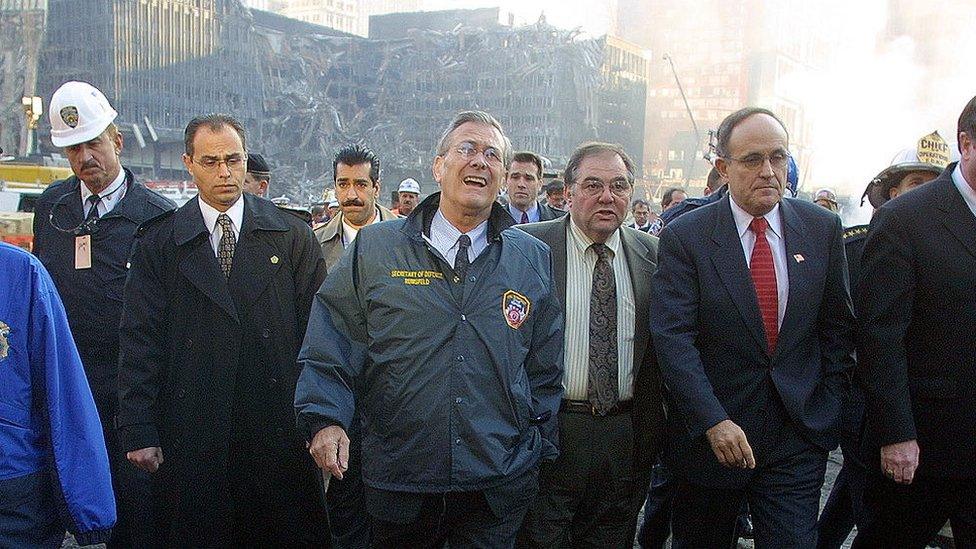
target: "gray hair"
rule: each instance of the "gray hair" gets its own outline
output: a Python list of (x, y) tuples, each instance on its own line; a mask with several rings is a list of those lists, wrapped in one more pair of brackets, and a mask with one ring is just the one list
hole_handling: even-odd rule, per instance
[(502, 147), (503, 162), (506, 168), (509, 166), (512, 160), (512, 146), (499, 121), (491, 115), (483, 111), (465, 111), (457, 114), (449, 125), (442, 134), (437, 146), (437, 155), (442, 156), (446, 154), (450, 137), (452, 133), (462, 125), (470, 122), (482, 124), (491, 126), (499, 132), (502, 137), (503, 142)]
[(721, 122), (717, 132), (717, 142), (716, 151), (719, 156), (727, 159), (729, 154), (728, 148), (732, 132), (736, 126), (751, 116), (758, 114), (763, 114), (771, 117), (777, 121), (787, 135), (788, 140), (789, 133), (785, 125), (777, 115), (768, 109), (757, 107), (746, 107), (730, 114)]

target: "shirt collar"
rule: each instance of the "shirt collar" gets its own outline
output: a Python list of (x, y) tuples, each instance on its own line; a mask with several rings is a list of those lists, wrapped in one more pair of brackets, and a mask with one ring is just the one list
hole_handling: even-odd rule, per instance
[(201, 199), (198, 198), (198, 202), (204, 221), (206, 227), (209, 233), (213, 234), (216, 229), (218, 215), (225, 213), (230, 217), (234, 228), (240, 233), (243, 219), (244, 205), (243, 193), (238, 199), (226, 212), (221, 212), (206, 203)]
[[(108, 185), (102, 194), (100, 195), (104, 204), (113, 203), (120, 197), (120, 188), (124, 185), (126, 176), (125, 170), (120, 167), (119, 173), (112, 183)], [(87, 200), (93, 194), (85, 183), (81, 180), (80, 188), (82, 203), (84, 204)]]
[[(738, 235), (741, 239), (748, 230), (754, 216), (742, 209), (735, 201), (730, 194), (729, 199), (734, 220), (736, 224)], [(772, 210), (763, 216), (767, 221), (769, 228), (778, 238), (782, 238), (781, 229), (782, 225), (780, 205), (778, 202)]]
[(952, 173), (952, 179), (957, 189), (970, 209), (976, 214), (976, 190), (967, 181), (961, 169), (961, 161), (956, 166)]
[[(340, 224), (342, 232), (342, 242), (344, 247), (345, 247), (352, 243), (358, 235), (358, 233), (361, 228), (356, 228), (346, 223), (345, 216), (342, 214)], [(381, 213), (378, 207), (375, 207), (375, 213), (371, 222), (367, 223), (367, 225), (377, 223), (381, 221)]]
[(463, 233), (448, 221), (439, 207), (431, 221), (430, 230), (430, 237), (424, 236), (434, 247), (444, 255), (446, 251), (451, 249), (456, 244), (459, 237), (463, 234), (467, 234), (471, 240), (472, 244), (472, 249), (479, 250), (487, 246), (487, 235), (488, 221), (487, 219), (471, 230), (466, 233)]
[[(595, 243), (577, 225), (570, 215), (569, 226), (569, 231), (570, 237), (579, 253), (583, 254)], [(619, 228), (610, 235), (605, 244), (611, 251), (615, 258), (619, 251), (620, 243), (620, 238), (619, 234), (621, 229)]]
[[(530, 222), (535, 219), (537, 219), (538, 203), (537, 201), (533, 201), (532, 205), (525, 212)], [(521, 219), (522, 210), (519, 209), (510, 203), (509, 206), (509, 210), (512, 216), (516, 221), (520, 221)]]

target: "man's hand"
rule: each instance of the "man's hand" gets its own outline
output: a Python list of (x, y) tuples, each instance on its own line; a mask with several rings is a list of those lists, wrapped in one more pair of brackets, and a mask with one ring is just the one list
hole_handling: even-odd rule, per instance
[(882, 470), (887, 477), (900, 484), (910, 484), (913, 480), (915, 472), (919, 464), (920, 450), (916, 439), (884, 446), (880, 449)]
[(320, 430), (315, 435), (309, 447), (309, 451), (318, 466), (325, 471), (329, 472), (336, 478), (340, 480), (344, 477), (342, 473), (348, 469), (349, 449), (350, 441), (343, 429), (338, 426), (331, 426)]
[(161, 447), (149, 447), (138, 450), (127, 452), (126, 456), (129, 461), (139, 468), (150, 473), (155, 473), (163, 462), (163, 455)]
[(742, 429), (731, 420), (724, 420), (705, 431), (706, 436), (716, 457), (721, 464), (727, 467), (747, 468), (751, 469), (755, 468), (755, 459), (752, 450)]

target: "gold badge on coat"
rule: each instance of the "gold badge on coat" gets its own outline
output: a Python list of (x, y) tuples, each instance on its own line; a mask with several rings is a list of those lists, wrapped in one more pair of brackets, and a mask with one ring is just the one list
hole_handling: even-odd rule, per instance
[(502, 306), (503, 314), (508, 325), (513, 329), (518, 329), (528, 317), (531, 306), (531, 302), (528, 298), (517, 292), (510, 290), (503, 295)]
[(7, 337), (10, 333), (10, 329), (8, 325), (1, 321), (0, 322), (0, 360), (5, 359), (8, 355), (9, 347), (9, 343)]

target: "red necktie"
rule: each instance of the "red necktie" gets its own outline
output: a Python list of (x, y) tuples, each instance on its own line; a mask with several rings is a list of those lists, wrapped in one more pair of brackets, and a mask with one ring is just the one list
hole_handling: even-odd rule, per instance
[(751, 257), (750, 266), (751, 276), (753, 281), (767, 339), (768, 352), (771, 356), (775, 349), (778, 336), (778, 293), (775, 269), (771, 249), (765, 235), (769, 224), (764, 217), (755, 217), (749, 227), (757, 237)]

